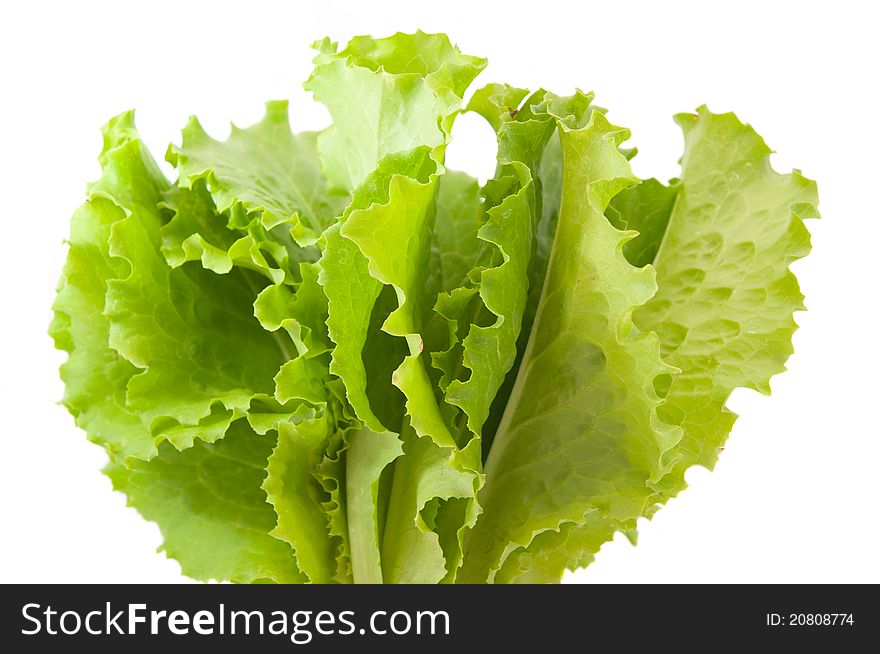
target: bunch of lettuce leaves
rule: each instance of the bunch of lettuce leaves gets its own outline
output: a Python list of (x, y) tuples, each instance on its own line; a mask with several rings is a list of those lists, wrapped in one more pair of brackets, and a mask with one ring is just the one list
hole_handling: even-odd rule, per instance
[[(685, 133), (680, 177), (666, 184), (633, 176), (627, 130), (613, 125), (589, 93), (563, 97), (493, 83), (463, 98), (486, 62), (460, 53), (445, 36), (421, 33), (356, 38), (341, 50), (327, 39), (316, 44), (315, 69), (305, 86), (328, 108), (333, 124), (322, 132), (291, 132), (286, 102), (268, 102), (263, 120), (219, 142), (192, 118), (165, 157), (177, 170), (177, 181), (168, 181), (138, 135), (130, 111), (105, 125), (101, 176), (72, 218), (69, 252), (54, 305), (53, 339), (70, 356), (62, 368), (66, 406), (90, 439), (110, 453), (106, 474), (145, 518), (159, 523), (166, 551), (189, 577), (239, 582), (442, 583), (558, 582), (565, 569), (583, 568), (618, 530), (633, 538), (639, 517), (648, 517), (685, 487), (684, 472), (692, 465), (712, 467), (737, 417), (724, 404), (737, 386), (769, 393), (769, 378), (784, 369), (803, 296), (788, 266), (811, 248), (803, 220), (817, 215), (816, 185), (798, 173), (775, 173), (763, 138), (731, 114), (713, 114), (705, 108), (675, 117)], [(443, 166), (454, 120), (464, 110), (478, 113), (497, 136), (497, 169), (487, 184)]]

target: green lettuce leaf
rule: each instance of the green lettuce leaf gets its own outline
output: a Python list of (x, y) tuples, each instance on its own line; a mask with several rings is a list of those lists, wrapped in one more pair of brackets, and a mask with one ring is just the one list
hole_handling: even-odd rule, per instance
[[(215, 403), (235, 412), (245, 412), (256, 393), (270, 394), (274, 391), (272, 379), (290, 352), (263, 329), (253, 315), (252, 306), (259, 287), (245, 272), (221, 277), (199, 267), (170, 269), (159, 252), (159, 215), (135, 206), (131, 215), (113, 225), (110, 240), (110, 254), (127, 262), (131, 270), (125, 278), (108, 280), (105, 314), (110, 323), (109, 344), (118, 353), (143, 371), (128, 381), (127, 402), (149, 426), (162, 419), (192, 425), (209, 415)], [(242, 349), (249, 351), (246, 363), (235, 353)]]
[(713, 114), (702, 106), (696, 114), (682, 114), (676, 118), (686, 134), (680, 188), (653, 264), (657, 271), (659, 290), (654, 298), (634, 313), (634, 322), (642, 329), (658, 333), (664, 360), (679, 370), (664, 385), (665, 400), (659, 411), (662, 420), (683, 427), (684, 439), (668, 456), (675, 466), (663, 483), (660, 501), (684, 488), (684, 470), (693, 464), (712, 468), (737, 416), (723, 406), (734, 388), (743, 387), (770, 394), (769, 378), (785, 369), (784, 365), (792, 350), (791, 339), (796, 327), (792, 312), (804, 309), (802, 293), (788, 265), (810, 251), (810, 237), (803, 220), (818, 215), (816, 185), (796, 171), (784, 175), (775, 172), (770, 165), (771, 150), (751, 127), (742, 123), (732, 114)]
[[(481, 113), (496, 130), (498, 138), (498, 169), (495, 177), (487, 186), (488, 204), (485, 219), (477, 233), (484, 246), (470, 277), (477, 280), (481, 303), (469, 302), (466, 306), (490, 311), (495, 318), (489, 325), (471, 324), (462, 342), (460, 365), (468, 371), (463, 380), (456, 374), (445, 390), (446, 401), (464, 410), (470, 432), (480, 435), (493, 401), (516, 359), (517, 345), (529, 290), (529, 273), (536, 248), (536, 233), (541, 214), (540, 184), (536, 179), (543, 151), (555, 128), (555, 123), (546, 113), (534, 114), (531, 107), (543, 97), (543, 91), (527, 98), (521, 110), (516, 108), (528, 94), (525, 90), (505, 86), (491, 85), (478, 91), (472, 99), (468, 109)], [(473, 312), (469, 321), (466, 316), (456, 315), (456, 327), (459, 321), (477, 322)]]
[(481, 248), (481, 242), (477, 236), (483, 214), (479, 182), (465, 172), (447, 170), (438, 183), (435, 219), (432, 236), (431, 263), (427, 272), (430, 278), (428, 297), (436, 297), (441, 291), (451, 291), (466, 282), (468, 274), (476, 264)]
[(305, 85), (329, 110), (334, 124), (319, 136), (318, 148), (325, 176), (333, 189), (351, 192), (360, 185), (384, 157), (422, 145), (432, 148), (446, 144), (452, 116), (459, 107), (466, 88), (486, 64), (485, 60), (461, 54), (444, 34), (426, 34), (420, 31), (414, 34), (399, 33), (387, 38), (354, 37), (341, 52), (328, 38), (316, 43), (315, 71)]
[(379, 489), (382, 472), (403, 453), (401, 442), (396, 434), (389, 432), (377, 433), (366, 430), (359, 430), (348, 434), (349, 447), (346, 457), (346, 489), (347, 521), (351, 551), (352, 576), (356, 583), (383, 583), (381, 547), (384, 525), (380, 518), (380, 502)]
[(613, 198), (606, 212), (606, 216), (617, 229), (638, 231), (638, 235), (624, 245), (624, 255), (634, 266), (641, 267), (653, 262), (667, 228), (669, 218), (678, 195), (679, 186), (674, 183), (667, 186), (652, 178), (644, 181), (637, 186), (626, 189)]
[[(479, 481), (476, 471), (479, 461), (479, 443), (475, 440), (463, 452), (440, 446), (428, 436), (420, 436), (408, 424), (404, 424), (401, 434), (404, 454), (395, 461), (381, 554), (384, 583), (437, 583), (453, 577), (460, 556), (454, 552), (461, 549), (460, 540), (465, 528), (473, 524), (476, 517), (476, 507), (473, 500)], [(436, 517), (444, 503), (453, 498), (466, 500), (467, 509), (456, 524), (438, 524)], [(453, 541), (452, 561), (448, 563), (442, 542), (447, 538)], [(438, 533), (440, 526), (446, 527), (445, 533)]]
[(115, 489), (126, 493), (129, 502), (147, 519), (158, 522), (164, 538), (163, 550), (180, 563), (184, 574), (199, 580), (226, 579), (241, 583), (269, 582), (284, 583), (299, 583), (306, 580), (297, 567), (293, 552), (287, 544), (269, 535), (275, 523), (275, 515), (261, 487), (268, 459), (275, 439), (253, 433), (242, 419), (233, 424), (224, 438), (212, 444), (199, 443), (181, 453), (167, 443), (160, 445), (158, 456), (147, 462), (135, 461), (129, 467), (113, 462), (105, 470)]
[[(160, 252), (163, 196), (169, 186), (135, 131), (131, 112), (111, 120), (104, 131), (105, 141), (101, 159), (104, 176), (89, 188), (90, 199), (73, 220), (70, 255), (54, 307), (56, 314), (51, 330), (58, 343), (72, 354), (61, 371), (67, 387), (67, 404), (94, 441), (106, 446), (112, 455), (148, 459), (156, 455), (158, 443), (167, 438), (179, 449), (191, 446), (195, 437), (210, 441), (220, 438), (231, 421), (247, 412), (253, 398), (272, 394), (272, 379), (285, 359), (284, 349), (257, 324), (251, 308), (259, 283), (244, 272), (220, 278), (196, 266), (170, 270)], [(246, 366), (234, 352), (241, 347), (249, 348), (251, 359)]]
[(324, 514), (329, 535), (332, 541), (333, 571), (331, 582), (340, 584), (353, 583), (350, 548), (348, 534), (347, 505), (345, 490), (345, 458), (348, 445), (344, 428), (338, 428), (327, 441), (324, 456), (311, 474), (318, 482), (323, 492), (320, 503)]
[[(328, 352), (333, 348), (327, 331), (328, 302), (319, 283), (320, 269), (316, 263), (302, 263), (299, 267), (300, 282), (294, 285), (276, 284), (265, 287), (256, 298), (253, 308), (254, 314), (264, 329), (272, 333), (281, 348), (283, 344), (290, 356), (314, 357)], [(294, 347), (288, 347), (283, 333), (276, 333), (282, 329), (287, 334)]]
[(110, 199), (95, 196), (77, 210), (72, 219), (68, 254), (53, 307), (54, 315), (49, 331), (57, 347), (69, 352), (68, 360), (61, 366), (61, 377), (65, 384), (64, 404), (91, 441), (103, 446), (116, 456), (146, 459), (156, 454), (155, 443), (148, 426), (144, 426), (139, 415), (126, 404), (126, 389), (128, 382), (140, 370), (109, 347), (109, 323), (103, 313), (108, 279), (124, 276), (125, 263), (110, 256), (106, 245), (113, 224), (124, 218), (125, 212)]
[(640, 333), (631, 322), (632, 311), (656, 292), (653, 270), (633, 268), (622, 255), (623, 244), (634, 235), (616, 230), (603, 215), (612, 196), (637, 182), (618, 146), (630, 136), (590, 107), (591, 96), (579, 94), (568, 99), (550, 98), (548, 110), (559, 123), (563, 160), (562, 203), (546, 279), (533, 328), (518, 377), (485, 465), (486, 483), (479, 496), (484, 511), (466, 538), (461, 580), (469, 582), (491, 581), (510, 553), (531, 543), (540, 533), (558, 530), (563, 524), (585, 525), (591, 512), (599, 511), (603, 531), (607, 520), (620, 524), (641, 516), (650, 494), (648, 483), (662, 478), (661, 455), (679, 439), (676, 430), (660, 422), (656, 411), (660, 401), (654, 389), (655, 379), (671, 370), (661, 361), (656, 337)]
[[(181, 187), (190, 188), (200, 180), (205, 180), (220, 213), (233, 213), (231, 226), (250, 228), (256, 223), (296, 254), (297, 247), (290, 242), (291, 234), (300, 245), (309, 245), (333, 222), (347, 203), (345, 195), (328, 195), (326, 183), (320, 171), (316, 149), (316, 132), (291, 133), (287, 101), (266, 102), (266, 113), (261, 121), (245, 129), (233, 125), (229, 139), (222, 142), (211, 138), (193, 116), (184, 129), (181, 147), (169, 147), (167, 158), (179, 170)], [(196, 231), (188, 238), (197, 243), (209, 235)], [(257, 239), (254, 246), (266, 246)], [(273, 229), (281, 225), (288, 231)]]
[(311, 583), (328, 583), (335, 573), (335, 546), (322, 505), (327, 498), (313, 472), (322, 459), (333, 424), (331, 416), (325, 412), (321, 416), (295, 424), (285, 421), (278, 425), (276, 446), (267, 460), (265, 479), (262, 486), (277, 518), (272, 535), (291, 545), (298, 567)]

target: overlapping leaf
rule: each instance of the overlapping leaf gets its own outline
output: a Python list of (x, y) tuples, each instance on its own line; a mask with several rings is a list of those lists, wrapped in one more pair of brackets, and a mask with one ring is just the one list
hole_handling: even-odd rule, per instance
[(703, 107), (696, 113), (676, 117), (686, 134), (680, 188), (653, 262), (658, 278), (659, 293), (633, 315), (638, 327), (658, 333), (664, 359), (679, 370), (664, 390), (666, 398), (659, 412), (664, 421), (683, 426), (684, 438), (672, 454), (676, 466), (662, 486), (663, 498), (682, 489), (684, 469), (694, 464), (712, 468), (737, 416), (724, 407), (731, 392), (741, 386), (769, 394), (769, 378), (782, 371), (792, 350), (791, 339), (796, 327), (792, 313), (803, 308), (803, 296), (788, 265), (809, 252), (811, 242), (803, 220), (818, 216), (816, 184), (795, 171), (784, 176), (770, 168), (770, 150), (755, 131), (731, 114), (713, 114)]
[(245, 421), (237, 421), (222, 439), (212, 444), (199, 443), (181, 453), (166, 443), (160, 446), (158, 456), (147, 462), (137, 462), (127, 466), (112, 462), (105, 471), (116, 489), (126, 493), (130, 504), (148, 519), (158, 523), (165, 539), (163, 550), (180, 563), (184, 574), (199, 580), (226, 579), (242, 583), (266, 582), (289, 583), (303, 582), (306, 578), (299, 572), (293, 551), (287, 544), (269, 535), (275, 524), (276, 516), (260, 487), (275, 438), (253, 434)]
[[(253, 317), (251, 306), (256, 295), (255, 282), (242, 273), (221, 278), (198, 267), (171, 270), (159, 252), (163, 219), (159, 206), (169, 186), (136, 134), (131, 113), (119, 116), (105, 127), (105, 145), (101, 160), (105, 175), (90, 187), (90, 199), (74, 217), (71, 239), (71, 254), (59, 289), (52, 331), (59, 345), (72, 352), (61, 373), (67, 385), (67, 403), (93, 440), (106, 446), (112, 455), (148, 459), (156, 455), (156, 445), (166, 438), (179, 448), (191, 446), (194, 437), (210, 441), (220, 437), (233, 419), (245, 413), (254, 397), (273, 393), (272, 379), (285, 358), (281, 348)], [(251, 354), (247, 364), (234, 352), (244, 346)]]
[(467, 536), (462, 580), (472, 582), (492, 581), (507, 556), (519, 547), (528, 547), (537, 535), (559, 529), (563, 524), (584, 525), (591, 513), (598, 510), (604, 530), (605, 519), (620, 524), (640, 516), (650, 495), (648, 483), (662, 478), (661, 456), (678, 438), (676, 430), (661, 423), (655, 412), (660, 401), (654, 389), (655, 379), (671, 370), (660, 359), (658, 340), (652, 335), (639, 333), (630, 320), (632, 311), (650, 298), (656, 290), (652, 269), (636, 269), (623, 258), (622, 247), (632, 235), (613, 228), (603, 216), (611, 197), (637, 182), (619, 148), (629, 133), (614, 126), (590, 106), (591, 96), (577, 95), (568, 99), (552, 98), (548, 110), (559, 121), (563, 160), (563, 184), (560, 214), (542, 295), (518, 376), (486, 464), (486, 485), (479, 496), (483, 511), (473, 531)]

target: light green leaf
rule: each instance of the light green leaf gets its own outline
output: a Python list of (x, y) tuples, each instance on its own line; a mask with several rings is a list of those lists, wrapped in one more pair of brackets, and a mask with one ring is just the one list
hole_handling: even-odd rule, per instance
[(372, 410), (366, 393), (367, 381), (362, 352), (367, 337), (374, 305), (382, 290), (382, 284), (370, 275), (367, 262), (355, 244), (340, 235), (338, 227), (331, 227), (324, 235), (318, 280), (328, 299), (328, 317), (326, 322), (330, 337), (335, 344), (329, 371), (344, 382), (349, 401), (359, 419), (371, 430), (380, 432), (386, 430)]
[(482, 212), (479, 182), (467, 173), (447, 170), (439, 181), (431, 253), (432, 262), (427, 273), (431, 277), (429, 297), (435, 297), (441, 291), (450, 291), (466, 282), (468, 272), (476, 265), (481, 246), (476, 234), (481, 224)]
[(347, 521), (351, 551), (352, 574), (355, 583), (383, 583), (380, 554), (379, 499), (380, 477), (387, 466), (404, 453), (398, 435), (390, 432), (376, 433), (365, 430), (359, 430), (348, 433), (349, 448), (346, 454), (346, 495)]
[(243, 211), (246, 225), (255, 217), (266, 230), (283, 224), (302, 245), (309, 244), (335, 220), (348, 201), (344, 195), (329, 195), (318, 165), (315, 132), (291, 133), (286, 101), (266, 102), (266, 113), (261, 121), (245, 129), (233, 126), (229, 139), (221, 142), (210, 137), (193, 116), (183, 131), (182, 145), (169, 147), (168, 160), (179, 169), (181, 186), (189, 188), (198, 180), (205, 179), (220, 213), (230, 212), (238, 205)]
[[(802, 220), (817, 215), (815, 184), (795, 173), (780, 176), (769, 167), (769, 150), (758, 135), (730, 114), (714, 115), (701, 107), (697, 116), (680, 116), (686, 136), (681, 179), (666, 187), (652, 179), (616, 195), (606, 214), (615, 225), (641, 230), (638, 237), (624, 245), (624, 255), (638, 267), (653, 262), (657, 268), (659, 292), (633, 315), (641, 329), (657, 329), (664, 359), (681, 370), (660, 384), (667, 400), (657, 411), (663, 420), (684, 427), (684, 439), (664, 457), (675, 465), (658, 484), (645, 513), (649, 516), (684, 487), (684, 471), (693, 464), (712, 467), (736, 417), (723, 406), (731, 390), (742, 385), (768, 393), (767, 380), (782, 368), (791, 350), (792, 312), (802, 307), (802, 297), (787, 265), (809, 252), (809, 237)], [(585, 567), (601, 544), (596, 527), (565, 525), (560, 532), (544, 532), (525, 550), (517, 550), (507, 560), (496, 581), (555, 581), (565, 568)], [(759, 221), (760, 231), (749, 226)]]
[(611, 197), (637, 181), (618, 147), (629, 133), (610, 124), (599, 111), (589, 110), (591, 96), (578, 95), (568, 99), (551, 98), (550, 110), (559, 122), (563, 161), (562, 205), (546, 279), (535, 322), (518, 377), (486, 464), (486, 484), (479, 497), (483, 512), (466, 538), (462, 582), (490, 582), (509, 554), (520, 547), (528, 547), (539, 533), (560, 529), (565, 524), (584, 525), (591, 510), (620, 524), (641, 515), (650, 494), (648, 483), (661, 477), (660, 457), (679, 436), (657, 419), (656, 408), (660, 401), (654, 389), (654, 379), (670, 370), (660, 359), (657, 339), (633, 328), (630, 312), (649, 299), (656, 290), (652, 269), (635, 269), (622, 257), (622, 246), (632, 235), (614, 229), (603, 215)]
[(349, 536), (346, 486), (346, 455), (348, 447), (348, 433), (344, 430), (338, 430), (331, 437), (327, 444), (324, 457), (314, 472), (314, 476), (319, 482), (325, 493), (322, 505), (335, 551), (335, 566), (332, 581), (336, 583), (353, 583), (351, 544)]
[[(128, 382), (127, 401), (131, 408), (138, 411), (147, 426), (166, 418), (184, 424), (194, 424), (210, 414), (213, 406), (218, 403), (232, 411), (245, 412), (255, 394), (273, 392), (272, 379), (291, 353), (262, 328), (253, 316), (252, 305), (259, 289), (246, 271), (220, 276), (199, 267), (169, 268), (159, 252), (159, 228), (161, 223), (157, 209), (134, 205), (127, 217), (111, 226), (110, 254), (127, 262), (131, 270), (125, 278), (107, 280), (105, 314), (110, 322), (109, 345), (142, 371)], [(239, 355), (242, 351), (249, 352), (246, 360)], [(179, 447), (190, 443), (174, 442)]]
[(803, 298), (789, 264), (809, 252), (810, 240), (803, 219), (817, 216), (817, 186), (797, 171), (784, 175), (774, 172), (769, 161), (771, 151), (757, 133), (731, 114), (713, 114), (702, 106), (696, 115), (686, 114), (676, 117), (686, 134), (678, 196), (654, 262), (659, 288), (657, 295), (633, 315), (640, 329), (657, 331), (664, 360), (680, 370), (664, 386), (666, 398), (659, 412), (663, 421), (682, 426), (685, 436), (669, 457), (676, 460), (674, 470), (664, 482), (664, 495), (673, 495), (684, 486), (683, 475), (689, 465), (712, 467), (737, 416), (723, 406), (734, 388), (745, 387), (769, 394), (769, 378), (780, 372), (792, 351), (791, 338), (796, 328), (792, 313), (803, 308)]
[(423, 145), (431, 148), (445, 144), (451, 123), (437, 119), (452, 116), (458, 108), (465, 90), (486, 64), (485, 60), (460, 54), (444, 34), (399, 34), (387, 38), (355, 37), (341, 52), (328, 38), (316, 44), (315, 70), (305, 85), (330, 112), (334, 124), (319, 136), (318, 149), (324, 172), (332, 188), (350, 192), (357, 188), (376, 167), (378, 161), (389, 155)]
[(170, 266), (176, 268), (190, 261), (198, 261), (205, 269), (224, 275), (235, 267), (258, 273), (273, 283), (295, 283), (296, 260), (312, 258), (313, 254), (306, 250), (289, 250), (285, 243), (289, 238), (281, 226), (269, 231), (256, 220), (247, 221), (239, 204), (232, 208), (230, 218), (218, 213), (203, 179), (196, 179), (190, 188), (172, 187), (165, 192), (161, 207), (172, 212), (172, 218), (161, 228), (162, 240), (161, 252)]
[(267, 582), (296, 583), (304, 581), (290, 546), (268, 534), (275, 524), (275, 515), (261, 487), (268, 458), (274, 444), (274, 438), (254, 434), (243, 419), (232, 424), (226, 437), (213, 444), (199, 442), (181, 453), (166, 442), (160, 446), (158, 456), (148, 462), (134, 461), (129, 469), (118, 463), (111, 463), (105, 470), (115, 489), (125, 493), (129, 501), (146, 519), (158, 522), (164, 538), (163, 551), (179, 562), (185, 575), (201, 580), (229, 580), (241, 583)]
[(282, 403), (286, 403), (292, 400), (301, 400), (316, 406), (326, 404), (326, 393), (327, 373), (328, 357), (310, 358), (301, 356), (284, 363), (275, 378), (275, 398)]
[(331, 417), (325, 412), (316, 418), (298, 423), (283, 422), (278, 425), (277, 444), (268, 459), (265, 478), (262, 487), (277, 516), (277, 524), (270, 534), (291, 545), (300, 569), (312, 583), (328, 583), (335, 573), (335, 544), (331, 536), (322, 504), (326, 499), (320, 484), (313, 474), (323, 457), (332, 428)]
[[(546, 276), (547, 267), (554, 240), (562, 195), (562, 152), (558, 135), (554, 133), (548, 140), (540, 161), (537, 178), (540, 182), (541, 192), (541, 216), (537, 227), (536, 246), (529, 272), (529, 293), (524, 316), (522, 332), (526, 337), (531, 331)], [(521, 353), (524, 349), (525, 343), (521, 342), (518, 348)], [(514, 369), (518, 369), (519, 361)]]
[(496, 186), (506, 188), (502, 199), (488, 208), (485, 222), (478, 231), (478, 238), (492, 247), (485, 248), (479, 260), (479, 292), (483, 305), (496, 317), (490, 325), (472, 325), (463, 341), (462, 365), (471, 372), (466, 380), (454, 379), (446, 390), (446, 401), (461, 408), (468, 415), (468, 426), (472, 433), (480, 434), (493, 400), (516, 359), (516, 348), (526, 304), (532, 255), (535, 249), (535, 235), (541, 211), (540, 190), (533, 180), (548, 139), (555, 129), (555, 123), (548, 114), (534, 115), (529, 105), (518, 112), (507, 105), (512, 97), (517, 102), (528, 93), (523, 90), (493, 86), (477, 92), (469, 107), (481, 112), (497, 130), (499, 147)]
[[(294, 286), (283, 284), (276, 284), (265, 287), (255, 300), (253, 313), (265, 330), (273, 332), (283, 329), (292, 341), (296, 352), (301, 356), (315, 357), (332, 349), (326, 325), (328, 313), (327, 299), (319, 283), (320, 267), (315, 263), (302, 263), (299, 267), (301, 281)], [(275, 334), (276, 342), (286, 347), (286, 341), (283, 334)]]
[(109, 256), (106, 245), (112, 224), (124, 218), (124, 211), (109, 199), (95, 196), (79, 209), (72, 218), (68, 255), (53, 306), (54, 317), (49, 331), (57, 347), (69, 352), (68, 360), (61, 366), (61, 377), (65, 384), (64, 404), (91, 441), (104, 446), (114, 457), (147, 459), (155, 454), (155, 443), (149, 429), (126, 403), (126, 390), (128, 382), (139, 370), (109, 347), (109, 323), (103, 313), (107, 279), (125, 274), (123, 262)]
[[(449, 572), (442, 543), (454, 543), (464, 527), (472, 524), (476, 516), (474, 496), (481, 483), (479, 472), (479, 443), (462, 452), (446, 420), (427, 369), (422, 332), (426, 323), (424, 293), (425, 267), (430, 254), (434, 204), (440, 169), (434, 158), (438, 153), (423, 147), (386, 157), (357, 191), (342, 224), (341, 235), (355, 243), (367, 262), (370, 276), (394, 289), (398, 305), (385, 319), (382, 331), (405, 339), (409, 353), (393, 374), (392, 382), (406, 397), (406, 424), (416, 434), (404, 439), (404, 456), (395, 462), (387, 520), (394, 525), (391, 534), (404, 529), (409, 534), (406, 549), (400, 550), (386, 539), (383, 544), (382, 559), (383, 578), (413, 583), (430, 578), (440, 582)], [(441, 503), (453, 496), (470, 502), (468, 509), (459, 513), (464, 524), (452, 525), (448, 519), (439, 524), (449, 532), (438, 536), (438, 522), (426, 523), (422, 514), (423, 510), (438, 511)], [(447, 546), (456, 564), (460, 556)], [(407, 442), (414, 444), (407, 459)], [(407, 552), (407, 562), (401, 560), (401, 551)], [(449, 487), (450, 479), (456, 480), (454, 490)]]
[(394, 286), (399, 305), (386, 319), (383, 330), (393, 335), (405, 337), (412, 353), (421, 351), (422, 344), (418, 333), (422, 326), (422, 295), (431, 245), (434, 199), (437, 188), (437, 165), (431, 158), (432, 152), (423, 146), (413, 150), (386, 157), (357, 192), (340, 230), (342, 236), (355, 243), (368, 262), (369, 273), (375, 280)]
[[(444, 393), (451, 379), (460, 371), (461, 343), (471, 322), (467, 320), (469, 299), (464, 299), (463, 293), (471, 298), (478, 293), (476, 289), (466, 287), (468, 275), (477, 264), (477, 260), (485, 244), (477, 238), (477, 232), (486, 219), (479, 183), (467, 173), (447, 170), (439, 181), (430, 259), (425, 286), (425, 301), (435, 301), (423, 330), (424, 349), (431, 353), (433, 369), (428, 372)], [(451, 412), (460, 413), (455, 407), (448, 407)]]
[(606, 212), (606, 216), (615, 227), (622, 230), (635, 230), (640, 234), (624, 245), (624, 255), (634, 266), (641, 267), (653, 262), (667, 228), (668, 221), (678, 195), (679, 187), (675, 184), (667, 186), (651, 178), (634, 187), (624, 190), (613, 198)]
[[(131, 112), (114, 118), (104, 130), (105, 146), (101, 156), (103, 177), (90, 187), (90, 199), (74, 220), (70, 262), (55, 305), (58, 317), (52, 330), (60, 343), (73, 353), (63, 372), (68, 388), (68, 405), (92, 439), (107, 446), (112, 455), (147, 459), (155, 455), (157, 444), (165, 437), (181, 448), (190, 446), (195, 436), (209, 441), (221, 437), (231, 420), (245, 413), (255, 395), (272, 393), (272, 380), (286, 355), (252, 317), (251, 303), (257, 292), (246, 271), (220, 277), (194, 266), (171, 270), (160, 253), (160, 231), (163, 219), (158, 206), (168, 185), (136, 133)], [(243, 347), (251, 353), (248, 365), (236, 354)], [(95, 404), (94, 397), (107, 398)]]
[[(162, 241), (161, 252), (170, 266), (176, 268), (189, 261), (200, 261), (205, 268), (220, 274), (228, 273), (234, 264), (260, 271), (260, 265), (254, 263), (255, 256), (261, 256), (259, 252), (251, 249), (252, 239), (247, 238), (237, 239), (237, 234), (227, 228), (227, 219), (217, 212), (205, 180), (195, 180), (190, 188), (174, 186), (165, 191), (163, 206), (173, 214), (171, 219), (161, 227)], [(277, 273), (279, 281), (284, 277), (283, 271), (269, 271), (267, 266), (267, 272)], [(235, 244), (235, 252), (230, 252)]]
[[(419, 437), (411, 427), (405, 424), (401, 434), (404, 454), (394, 462), (393, 482), (384, 532), (381, 557), (384, 583), (438, 583), (448, 576), (447, 563), (435, 519), (440, 502), (453, 498), (465, 498), (473, 508), (473, 499), (478, 483), (473, 471), (479, 464), (479, 444), (476, 440), (465, 450), (459, 451), (437, 445), (429, 436)], [(463, 523), (447, 526), (447, 534), (456, 539), (459, 530), (473, 522), (476, 513), (474, 508), (462, 517)]]
[[(545, 280), (548, 261), (554, 238), (560, 205), (562, 180), (562, 156), (558, 135), (554, 131), (547, 140), (536, 171), (533, 154), (531, 172), (535, 186), (535, 211), (539, 215), (535, 238), (535, 244), (529, 266), (528, 293), (523, 315), (519, 338), (517, 342), (517, 356), (494, 400), (482, 431), (484, 460), (490, 448), (505, 408), (507, 399), (512, 391), (532, 327)], [(506, 106), (508, 112), (515, 111), (519, 121), (543, 112), (540, 104), (533, 107), (528, 102), (516, 106), (499, 105), (503, 112)], [(511, 97), (511, 103), (525, 91), (520, 90)], [(498, 88), (508, 89), (508, 93), (516, 90), (506, 86), (494, 85)], [(522, 116), (520, 106), (529, 109)], [(501, 94), (496, 96), (496, 102), (505, 96)], [(529, 97), (536, 99), (540, 95), (536, 93)], [(470, 101), (473, 108), (477, 96)], [(525, 149), (528, 154), (531, 149)]]
[(634, 526), (636, 520), (631, 520), (622, 525), (606, 517), (598, 509), (586, 512), (582, 524), (564, 523), (558, 529), (544, 531), (536, 535), (527, 548), (518, 548), (511, 552), (494, 578), (494, 583), (558, 583), (566, 569), (575, 569), (585, 567), (592, 563), (594, 554), (598, 552), (602, 545), (613, 538), (615, 531), (624, 530), (625, 526)]

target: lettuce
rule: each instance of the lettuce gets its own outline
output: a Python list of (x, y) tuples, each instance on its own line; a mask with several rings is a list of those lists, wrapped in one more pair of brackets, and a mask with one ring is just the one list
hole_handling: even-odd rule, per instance
[[(469, 583), (558, 582), (565, 570), (585, 566), (617, 530), (634, 540), (637, 524), (683, 490), (689, 466), (712, 467), (737, 417), (724, 406), (735, 387), (769, 393), (769, 378), (784, 369), (802, 296), (788, 265), (810, 251), (805, 219), (817, 216), (816, 186), (796, 171), (783, 176), (769, 167), (770, 148), (733, 114), (714, 114), (704, 107), (676, 118), (686, 135), (680, 177), (667, 184), (634, 176), (627, 130), (613, 125), (588, 93), (565, 97), (493, 83), (464, 98), (486, 61), (462, 54), (444, 35), (418, 34), (355, 38), (344, 48), (321, 40), (307, 87), (328, 108), (333, 123), (322, 132), (291, 132), (286, 102), (268, 102), (263, 120), (218, 142), (193, 117), (165, 157), (177, 169), (177, 181), (167, 180), (135, 130), (132, 112), (115, 117), (105, 126), (101, 175), (72, 219), (68, 255), (55, 300), (51, 336), (70, 355), (61, 370), (66, 405), (81, 429), (111, 457), (105, 473), (144, 517), (159, 523), (166, 551), (189, 577), (251, 583)], [(444, 166), (455, 119), (463, 110), (480, 114), (497, 137), (497, 171), (486, 184)]]

